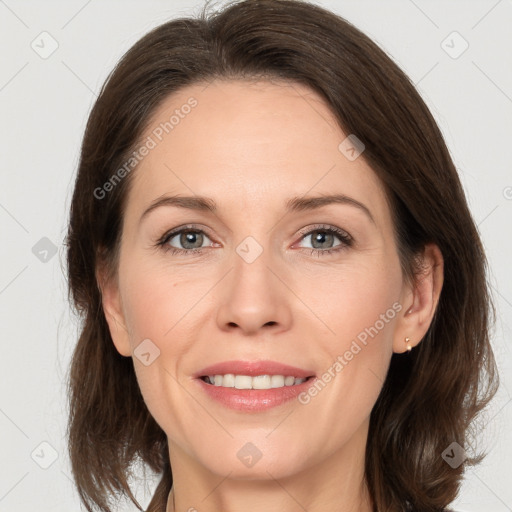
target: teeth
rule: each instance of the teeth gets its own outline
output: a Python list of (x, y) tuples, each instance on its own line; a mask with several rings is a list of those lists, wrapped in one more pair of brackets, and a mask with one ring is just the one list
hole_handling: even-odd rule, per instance
[(286, 386), (298, 385), (304, 382), (307, 378), (296, 378), (292, 376), (272, 375), (259, 375), (254, 377), (242, 375), (227, 374), (225, 375), (211, 375), (204, 378), (205, 381), (216, 386), (227, 387), (233, 387), (237, 389), (263, 389), (280, 388)]
[(287, 376), (284, 380), (284, 384), (287, 386), (294, 385), (295, 381), (295, 378), (291, 376)]

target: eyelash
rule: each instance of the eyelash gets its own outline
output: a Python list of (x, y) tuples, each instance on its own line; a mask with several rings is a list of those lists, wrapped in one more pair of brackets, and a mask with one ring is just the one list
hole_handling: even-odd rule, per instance
[[(301, 239), (318, 231), (335, 235), (343, 242), (334, 248), (322, 250), (320, 249), (310, 249), (310, 254), (324, 255), (339, 252), (353, 245), (354, 241), (350, 235), (344, 231), (332, 226), (318, 225), (301, 232), (300, 231)], [(166, 253), (171, 253), (172, 255), (183, 254), (190, 256), (200, 255), (206, 247), (193, 249), (180, 249), (168, 245), (168, 242), (175, 236), (184, 232), (202, 233), (208, 236), (206, 232), (192, 225), (190, 226), (185, 226), (171, 232), (167, 232), (159, 239), (155, 245)]]

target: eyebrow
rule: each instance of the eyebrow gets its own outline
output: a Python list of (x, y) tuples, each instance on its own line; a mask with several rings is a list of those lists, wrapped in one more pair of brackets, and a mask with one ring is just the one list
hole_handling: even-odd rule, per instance
[[(305, 197), (292, 197), (285, 202), (285, 207), (288, 212), (299, 212), (318, 209), (324, 206), (335, 204), (340, 204), (349, 205), (357, 208), (366, 214), (374, 225), (375, 221), (368, 207), (362, 203), (350, 197), (343, 194), (326, 195)], [(152, 211), (160, 207), (166, 206), (170, 206), (179, 208), (210, 212), (215, 214), (218, 210), (217, 206), (214, 200), (210, 198), (201, 196), (161, 196), (153, 201), (141, 216), (140, 222)]]

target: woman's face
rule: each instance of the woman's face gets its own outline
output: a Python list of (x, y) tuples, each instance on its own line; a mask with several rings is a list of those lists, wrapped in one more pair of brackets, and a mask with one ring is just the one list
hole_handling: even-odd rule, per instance
[[(173, 468), (181, 465), (242, 479), (277, 478), (298, 473), (332, 457), (361, 455), (365, 445), (370, 412), (382, 388), (392, 353), (405, 350), (400, 322), (413, 300), (400, 268), (390, 211), (379, 179), (345, 137), (322, 99), (303, 85), (268, 82), (216, 81), (187, 87), (162, 103), (142, 138), (125, 212), (117, 284), (104, 298), (114, 343), (121, 354), (132, 357), (139, 385), (150, 412), (168, 436)], [(200, 379), (212, 372), (205, 367), (231, 361), (248, 362), (271, 361), (303, 370), (286, 370), (264, 363), (259, 367), (238, 365), (219, 368), (212, 373), (236, 375), (218, 379), (215, 386)], [(293, 389), (276, 376), (312, 378)], [(158, 199), (176, 196), (193, 198), (179, 203), (169, 201), (149, 209)], [(345, 195), (345, 200), (321, 203), (310, 198)], [(200, 197), (217, 206), (198, 208)], [(268, 390), (239, 388), (276, 386)], [(248, 378), (265, 374), (275, 377)]]

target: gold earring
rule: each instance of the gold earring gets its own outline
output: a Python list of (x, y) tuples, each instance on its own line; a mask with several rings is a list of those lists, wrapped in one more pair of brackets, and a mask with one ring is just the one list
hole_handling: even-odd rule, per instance
[(405, 339), (405, 343), (407, 343), (407, 349), (409, 352), (413, 349), (412, 348), (409, 342), (410, 342), (410, 338), (406, 337)]

